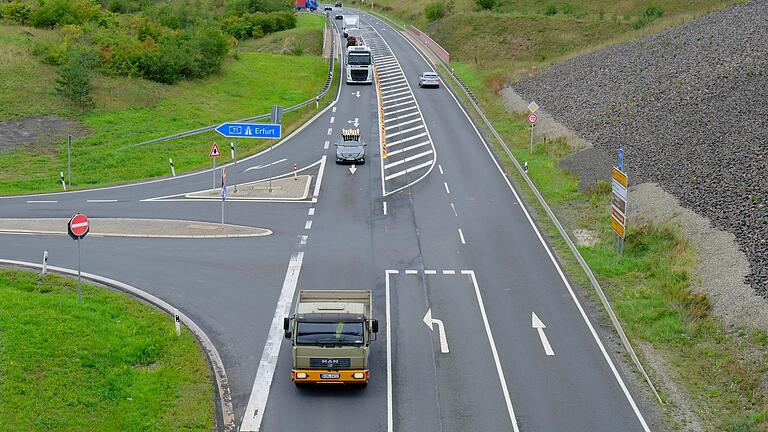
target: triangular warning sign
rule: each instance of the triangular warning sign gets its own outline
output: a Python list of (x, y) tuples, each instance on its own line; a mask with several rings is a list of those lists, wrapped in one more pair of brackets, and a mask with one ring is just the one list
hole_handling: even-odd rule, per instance
[(214, 142), (213, 146), (209, 154), (209, 157), (218, 157), (221, 155), (220, 152), (218, 145)]

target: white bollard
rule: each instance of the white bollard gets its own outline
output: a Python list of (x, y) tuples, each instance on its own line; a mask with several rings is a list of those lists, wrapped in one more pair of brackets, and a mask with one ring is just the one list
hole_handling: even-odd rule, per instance
[(527, 175), (528, 171), (528, 163), (526, 160), (524, 163), (524, 171)]
[(174, 317), (176, 332), (177, 337), (181, 335), (180, 318), (179, 312), (178, 310), (174, 308)]
[(294, 180), (297, 180), (297, 164), (294, 164), (293, 166), (294, 176)]
[(49, 251), (44, 251), (43, 257), (42, 270), (42, 275), (46, 275), (47, 273), (48, 252)]
[(170, 167), (172, 172), (172, 176), (175, 177), (175, 175), (176, 177), (174, 164), (171, 158), (169, 158)]
[(64, 191), (66, 191), (66, 185), (63, 173), (63, 172), (64, 171), (60, 172), (60, 176), (62, 185)]
[(319, 109), (319, 96), (316, 96), (316, 109)]

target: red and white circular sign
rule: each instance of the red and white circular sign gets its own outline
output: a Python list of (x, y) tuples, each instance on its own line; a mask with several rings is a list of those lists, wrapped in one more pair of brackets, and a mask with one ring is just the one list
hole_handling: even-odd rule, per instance
[(68, 224), (68, 230), (70, 235), (74, 238), (83, 238), (89, 231), (89, 220), (85, 215), (78, 213), (71, 218)]
[(538, 121), (538, 117), (536, 114), (532, 113), (528, 115), (527, 120), (530, 124), (534, 124)]

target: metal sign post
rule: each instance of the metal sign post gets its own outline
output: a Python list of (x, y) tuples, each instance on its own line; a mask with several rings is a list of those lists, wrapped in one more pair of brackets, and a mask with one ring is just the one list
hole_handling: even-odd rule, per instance
[[(283, 108), (278, 105), (273, 105), (271, 111), (271, 123), (276, 124), (282, 125)], [(270, 162), (269, 167), (269, 185), (268, 190), (270, 194), (272, 191), (272, 165)], [(273, 149), (274, 141), (270, 141), (270, 153)]]
[(216, 142), (214, 142), (212, 147), (209, 153), (209, 157), (213, 159), (213, 166), (212, 170), (213, 176), (213, 184), (212, 189), (215, 190), (216, 178), (216, 158), (220, 156), (221, 154), (218, 146)]
[(530, 148), (530, 152), (532, 155), (533, 151), (534, 128), (534, 126), (538, 120), (538, 116), (536, 114), (532, 113), (527, 116), (527, 121), (530, 123), (531, 127)]
[(234, 177), (236, 174), (237, 157), (236, 148), (237, 141), (235, 138), (235, 141), (230, 143), (231, 145), (231, 156), (234, 161), (233, 172), (233, 179), (234, 193), (237, 193), (237, 185), (236, 181)]
[(77, 282), (78, 304), (82, 304), (81, 285), (81, 255), (80, 240), (88, 234), (90, 228), (88, 219), (84, 214), (77, 213), (68, 222), (67, 226), (70, 237), (77, 241), (77, 246), (78, 278)]
[(224, 211), (225, 203), (227, 195), (227, 177), (226, 168), (224, 167), (221, 174), (222, 178), (221, 185), (222, 183), (221, 202), (221, 225), (224, 226)]

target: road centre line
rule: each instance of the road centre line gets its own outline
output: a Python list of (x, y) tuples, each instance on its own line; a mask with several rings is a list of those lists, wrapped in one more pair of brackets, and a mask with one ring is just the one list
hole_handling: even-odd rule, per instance
[(396, 173), (385, 177), (385, 180), (388, 180), (399, 177), (408, 173), (412, 172), (430, 165), (434, 162), (430, 161), (425, 163), (424, 163), (414, 166), (402, 171)]
[(456, 212), (455, 206), (453, 202), (450, 203), (450, 204), (453, 212), (456, 218), (457, 216), (458, 218), (457, 210)]
[(519, 429), (507, 386), (506, 382), (499, 358), (487, 316), (482, 298), (474, 271), (468, 270), (462, 270), (460, 274), (468, 275), (470, 278), (474, 287), (478, 303), (480, 307), (481, 314), (486, 332), (493, 356), (498, 375), (502, 388), (503, 393), (509, 416), (513, 426), (514, 432), (519, 432)]
[(390, 130), (394, 128), (402, 127), (402, 126), (422, 121), (424, 121), (420, 118), (416, 118), (418, 119), (414, 119), (406, 121), (402, 123), (397, 124), (388, 126), (385, 127), (385, 130)]
[(58, 201), (56, 200), (27, 200), (26, 203), (31, 204), (54, 203), (58, 203)]
[(438, 272), (435, 270), (424, 270), (424, 273), (428, 275), (434, 275)]
[(330, 119), (330, 124), (333, 124), (335, 121), (335, 116), (331, 116)]
[(438, 163), (438, 167), (441, 174), (442, 176), (444, 173), (444, 172), (441, 165), (439, 164)]
[(328, 135), (330, 136), (332, 133), (332, 128), (328, 128), (327, 132), (327, 136)]
[(465, 238), (463, 232), (461, 228), (458, 228), (458, 231), (460, 238), (462, 244), (466, 244)]
[(429, 141), (424, 141), (424, 142), (414, 145), (397, 150), (392, 151), (387, 154), (390, 156), (392, 156), (405, 152), (421, 147), (431, 144), (430, 143)]
[(113, 203), (119, 201), (116, 199), (89, 199), (91, 200), (86, 200), (86, 202), (91, 203)]
[(455, 270), (442, 270), (442, 274), (445, 275), (453, 275), (455, 274)]
[(268, 335), (244, 415), (243, 421), (239, 430), (243, 432), (255, 432), (260, 429), (273, 379), (281, 345), (284, 337), (282, 325), (284, 317), (289, 315), (303, 260), (304, 252), (299, 250), (290, 260)]
[(308, 216), (313, 216), (315, 213), (315, 208), (313, 207), (311, 207), (308, 212)]
[(386, 123), (410, 117), (419, 115), (418, 111), (414, 111), (414, 112), (406, 114), (399, 116), (397, 116), (387, 119), (384, 120), (384, 123)]
[(324, 149), (328, 150), (327, 149), (329, 148), (329, 144), (330, 144), (328, 140), (327, 139), (324, 143)]
[(413, 131), (425, 128), (425, 124), (421, 124), (421, 125), (407, 129), (396, 132), (391, 134), (387, 134), (388, 137), (392, 137), (396, 136)]
[(307, 244), (308, 236), (309, 235), (301, 235), (300, 238), (300, 245), (305, 245)]
[(312, 224), (312, 220), (307, 220), (305, 224), (305, 225), (304, 229), (307, 230), (311, 229)]
[(405, 274), (418, 274), (418, 271), (416, 270), (405, 270)]
[(447, 194), (450, 194), (450, 192), (447, 182), (444, 182), (445, 189)]
[(433, 153), (433, 150), (430, 149), (430, 150), (402, 159), (384, 166), (385, 169), (389, 169), (397, 166), (401, 164), (406, 163), (411, 161), (422, 157), (427, 156)]

